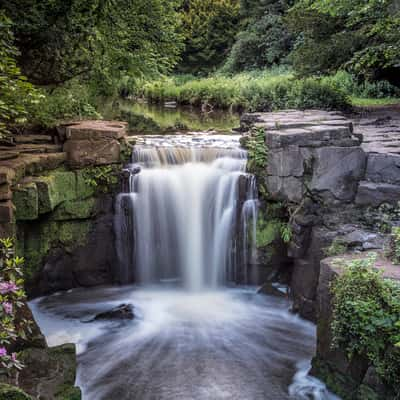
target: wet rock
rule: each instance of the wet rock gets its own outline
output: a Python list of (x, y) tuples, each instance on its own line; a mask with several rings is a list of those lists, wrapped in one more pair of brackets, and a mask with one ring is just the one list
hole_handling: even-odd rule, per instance
[(127, 320), (125, 319), (131, 320), (135, 318), (135, 316), (133, 310), (133, 306), (130, 304), (121, 304), (116, 307), (110, 310), (97, 314), (91, 319), (84, 322), (91, 322), (101, 320)]
[(266, 282), (268, 283), (264, 283), (257, 291), (257, 294), (269, 295), (279, 297), (288, 297), (288, 291), (286, 287), (286, 291), (282, 290), (279, 289), (270, 282)]

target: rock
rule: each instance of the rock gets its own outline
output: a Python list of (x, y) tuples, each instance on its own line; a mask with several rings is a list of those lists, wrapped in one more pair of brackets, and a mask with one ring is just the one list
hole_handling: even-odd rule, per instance
[(12, 183), (14, 178), (15, 178), (15, 172), (10, 168), (0, 166), (0, 184), (10, 184)]
[(7, 183), (0, 185), (0, 201), (11, 200), (12, 198), (12, 192), (9, 184)]
[(337, 199), (343, 201), (351, 201), (355, 198), (359, 180), (363, 177), (365, 169), (366, 157), (364, 151), (358, 147), (352, 147), (348, 148), (342, 147), (324, 147), (326, 148), (317, 149), (315, 153), (315, 165), (311, 182), (310, 187), (313, 191), (328, 191)]
[(112, 164), (121, 162), (121, 145), (117, 140), (111, 139), (97, 139), (95, 140), (69, 140), (65, 143), (63, 148), (67, 155), (67, 163), (73, 168), (80, 168), (88, 166), (94, 166)]
[(294, 177), (301, 177), (304, 173), (304, 165), (305, 159), (299, 147), (295, 146), (288, 146), (290, 147), (277, 150), (268, 155), (268, 161), (267, 174), (272, 176), (287, 177), (293, 176)]
[(380, 183), (400, 184), (400, 155), (392, 154), (369, 154), (368, 159), (365, 180)]
[(270, 282), (266, 282), (268, 283), (264, 283), (257, 291), (257, 294), (269, 295), (279, 297), (283, 297), (287, 298), (288, 297), (288, 293), (287, 290), (285, 294), (285, 292), (280, 290), (276, 287)]
[(16, 135), (15, 134), (14, 139), (17, 144), (44, 144), (53, 143), (53, 137), (50, 135), (45, 135), (37, 134), (35, 135)]
[(13, 195), (13, 202), (15, 206), (16, 210), (16, 221), (23, 221), (34, 220), (38, 218), (39, 214), (39, 207), (38, 192), (36, 184), (33, 182), (28, 182), (26, 183), (19, 184), (14, 188)]
[(0, 202), (0, 222), (1, 224), (5, 224), (14, 222), (14, 207), (13, 203), (9, 200), (2, 202)]
[(133, 310), (133, 306), (130, 304), (121, 304), (116, 307), (110, 310), (97, 314), (90, 320), (84, 322), (91, 322), (99, 320), (116, 320), (114, 319), (122, 320), (127, 319), (131, 320), (135, 318), (135, 316)]
[(110, 139), (120, 139), (127, 135), (127, 131), (126, 133), (127, 124), (126, 122), (116, 121), (91, 120), (89, 121), (82, 121), (78, 122), (65, 126), (65, 135), (68, 140), (103, 140), (110, 141)]
[(396, 205), (400, 200), (400, 185), (396, 185), (385, 183), (377, 183), (362, 181), (360, 183), (355, 201), (356, 204), (364, 206), (370, 206), (377, 207), (384, 203)]
[(299, 203), (302, 199), (304, 195), (304, 189), (302, 181), (300, 179), (293, 177), (266, 176), (266, 186), (271, 199), (276, 200), (289, 201)]

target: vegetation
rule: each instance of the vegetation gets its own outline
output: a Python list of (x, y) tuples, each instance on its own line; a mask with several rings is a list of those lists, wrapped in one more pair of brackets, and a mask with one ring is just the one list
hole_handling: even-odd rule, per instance
[(384, 382), (394, 388), (398, 388), (400, 384), (400, 285), (394, 281), (383, 279), (380, 272), (373, 268), (375, 263), (376, 255), (371, 253), (367, 258), (348, 261), (343, 266), (343, 274), (337, 278), (332, 287), (333, 297), (333, 318), (332, 327), (334, 346), (345, 349), (350, 358), (356, 355), (362, 355), (368, 358), (374, 366)]
[(244, 73), (230, 77), (219, 75), (203, 79), (194, 79), (181, 84), (170, 78), (159, 81), (155, 81), (144, 85), (142, 94), (151, 102), (175, 101), (181, 104), (194, 105), (204, 109), (213, 108), (235, 109), (253, 111), (268, 111), (286, 108), (300, 108), (345, 109), (349, 107), (349, 100), (345, 94), (330, 83), (317, 78), (296, 79), (289, 73), (282, 74), (280, 70), (264, 71), (259, 74)]
[(330, 246), (325, 249), (324, 250), (325, 256), (330, 257), (338, 256), (339, 255), (344, 254), (347, 250), (347, 245), (339, 238), (335, 238), (332, 242)]
[(392, 261), (396, 264), (400, 264), (400, 227), (393, 227), (390, 239), (390, 242), (386, 252), (391, 261)]
[(13, 255), (13, 241), (10, 239), (0, 239), (0, 341), (0, 373), (14, 368), (19, 369), (23, 369), (23, 364), (19, 361), (15, 352), (9, 352), (18, 340), (26, 338), (26, 335), (30, 330), (31, 321), (23, 317), (22, 308), (27, 306), (25, 303), (26, 299), (23, 287), (24, 283), (23, 278), (22, 266), (24, 262), (23, 259)]

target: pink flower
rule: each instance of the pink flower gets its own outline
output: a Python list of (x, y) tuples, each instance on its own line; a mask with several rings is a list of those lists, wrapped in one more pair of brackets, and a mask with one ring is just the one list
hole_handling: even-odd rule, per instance
[(11, 354), (11, 358), (13, 362), (17, 361), (17, 355), (15, 352)]
[(3, 308), (5, 313), (8, 314), (12, 314), (13, 310), (13, 306), (12, 303), (8, 302), (4, 302), (3, 304), (2, 302), (2, 306)]
[(18, 290), (18, 289), (17, 285), (13, 282), (0, 282), (0, 294), (4, 294)]
[(7, 356), (7, 352), (6, 348), (2, 347), (0, 347), (0, 357), (4, 357)]

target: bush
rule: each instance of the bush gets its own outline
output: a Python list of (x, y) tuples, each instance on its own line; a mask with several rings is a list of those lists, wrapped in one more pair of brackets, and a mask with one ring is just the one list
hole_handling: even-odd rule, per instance
[(387, 249), (386, 254), (394, 264), (400, 264), (400, 227), (393, 227), (388, 248)]
[(400, 286), (398, 282), (383, 279), (380, 272), (374, 268), (376, 255), (371, 254), (365, 259), (353, 260), (345, 263), (343, 273), (332, 285), (333, 301), (333, 316), (332, 329), (334, 346), (345, 350), (350, 358), (356, 355), (362, 355), (368, 358), (374, 366), (384, 382), (394, 388), (399, 387), (400, 383)]
[(13, 256), (13, 241), (10, 239), (0, 239), (0, 341), (0, 371), (16, 368), (20, 369), (24, 366), (18, 361), (16, 352), (10, 354), (9, 349), (17, 340), (26, 338), (26, 334), (30, 329), (31, 321), (21, 318), (18, 312), (25, 306), (26, 297), (23, 287), (24, 283), (23, 278), (22, 267), (24, 260), (21, 258)]
[(256, 74), (240, 74), (230, 77), (218, 75), (207, 78), (188, 81), (182, 84), (176, 84), (172, 78), (146, 84), (143, 89), (143, 95), (151, 102), (175, 101), (181, 104), (187, 104), (202, 107), (213, 107), (227, 109), (237, 109), (249, 111), (270, 111), (287, 108), (296, 108), (303, 109), (310, 108), (333, 109), (346, 109), (349, 105), (349, 100), (343, 91), (328, 82), (315, 78), (310, 78), (299, 80), (294, 79), (290, 73), (274, 70)]

